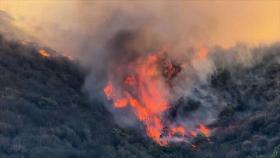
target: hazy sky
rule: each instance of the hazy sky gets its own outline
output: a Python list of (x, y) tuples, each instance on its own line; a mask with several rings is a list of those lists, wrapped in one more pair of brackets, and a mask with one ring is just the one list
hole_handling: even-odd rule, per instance
[(148, 1), (138, 2), (114, 0), (110, 0), (105, 2), (91, 0), (79, 1), (58, 0), (60, 1), (50, 0), (1, 0), (0, 5), (0, 9), (9, 13), (14, 19), (14, 23), (28, 33), (36, 37), (47, 44), (62, 51), (66, 46), (62, 44), (65, 41), (82, 40), (84, 36), (94, 35), (102, 24), (110, 19), (114, 11), (120, 11), (133, 17), (133, 15), (145, 17), (152, 17), (155, 19), (153, 25), (157, 25), (166, 26), (162, 32), (164, 35), (165, 31), (178, 36), (178, 40), (184, 41), (188, 36), (198, 43), (203, 43), (207, 45), (217, 44), (226, 47), (231, 46), (240, 41), (253, 44), (264, 43), (268, 43), (280, 40), (280, 1), (239, 1), (235, 2), (225, 1), (216, 1), (212, 2), (204, 1)]

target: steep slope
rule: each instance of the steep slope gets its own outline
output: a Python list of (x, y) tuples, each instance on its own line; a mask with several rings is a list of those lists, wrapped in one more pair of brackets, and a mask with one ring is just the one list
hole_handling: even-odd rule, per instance
[(147, 138), (142, 137), (139, 133), (126, 131), (123, 130), (114, 125), (109, 113), (105, 110), (102, 104), (97, 102), (89, 103), (81, 91), (85, 73), (83, 73), (77, 64), (61, 56), (51, 57), (44, 57), (40, 55), (36, 46), (32, 45), (21, 44), (15, 41), (8, 41), (1, 37), (0, 40), (0, 123), (0, 157), (31, 158), (52, 158), (56, 157), (63, 158), (79, 158), (105, 157), (109, 158), (118, 157), (125, 157), (129, 158), (134, 157), (159, 157), (182, 157), (187, 156), (189, 152), (180, 148), (162, 148), (156, 145)]
[(213, 126), (217, 127), (217, 130), (212, 138), (212, 145), (206, 147), (209, 153), (215, 157), (241, 158), (248, 157), (269, 157), (273, 150), (280, 142), (280, 105), (279, 107), (280, 99), (279, 91), (280, 87), (280, 48), (279, 43), (271, 46), (256, 48), (252, 50), (255, 56), (261, 55), (263, 57), (257, 57), (253, 58), (252, 65), (248, 66), (237, 64), (233, 64), (230, 66), (221, 67), (216, 73), (212, 75), (211, 82), (211, 86), (215, 89), (216, 93), (224, 99), (227, 105), (221, 112), (219, 116), (219, 120)]
[[(117, 157), (124, 158), (180, 158), (203, 157), (207, 155), (214, 158), (235, 158), (270, 157), (274, 149), (280, 142), (280, 128), (279, 124), (280, 118), (279, 94), (280, 60), (280, 44), (252, 50), (257, 53), (262, 51), (265, 56), (254, 61), (252, 65), (246, 66), (238, 64), (222, 65), (217, 65), (217, 71), (209, 77), (208, 87), (214, 94), (223, 99), (226, 105), (219, 115), (219, 119), (210, 127), (214, 129), (213, 135), (207, 140), (198, 136), (193, 142), (198, 146), (194, 148), (187, 144), (173, 144), (167, 147), (160, 147), (138, 131), (119, 128), (115, 124), (110, 114), (100, 102), (90, 101), (82, 91), (86, 72), (81, 69), (77, 63), (62, 56), (46, 57), (40, 55), (38, 46), (14, 41), (7, 41), (1, 35), (0, 40), (0, 157), (29, 158), (51, 158), (55, 157), (64, 158), (113, 158)], [(199, 100), (194, 102), (182, 103), (181, 107), (189, 104), (198, 104)], [(278, 155), (275, 150), (274, 155)], [(57, 53), (50, 50), (51, 53)]]

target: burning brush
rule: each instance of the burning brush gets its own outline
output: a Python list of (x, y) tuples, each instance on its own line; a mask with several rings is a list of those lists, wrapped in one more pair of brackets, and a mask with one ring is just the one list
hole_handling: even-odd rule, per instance
[[(104, 89), (104, 92), (108, 100), (112, 101), (113, 106), (118, 109), (128, 107), (132, 108), (137, 119), (145, 125), (146, 133), (148, 136), (160, 145), (166, 145), (170, 142), (175, 141), (184, 141), (189, 138), (195, 137), (199, 133), (200, 133), (207, 137), (210, 135), (210, 130), (204, 124), (198, 124), (196, 129), (189, 129), (185, 125), (169, 121), (166, 118), (166, 114), (172, 107), (171, 98), (173, 91), (174, 80), (186, 66), (186, 64), (179, 64), (169, 58), (167, 49), (165, 47), (157, 51), (138, 57), (134, 60), (119, 64), (111, 69), (108, 75), (109, 80)], [(193, 57), (197, 58), (204, 58), (205, 54), (205, 49), (203, 49), (202, 54), (200, 52)]]
[(46, 58), (50, 56), (49, 52), (48, 52), (44, 49), (40, 48), (42, 49), (39, 49), (39, 53), (42, 57)]

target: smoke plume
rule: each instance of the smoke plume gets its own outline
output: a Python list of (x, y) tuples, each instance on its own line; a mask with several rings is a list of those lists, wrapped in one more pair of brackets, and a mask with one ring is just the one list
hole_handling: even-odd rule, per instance
[[(98, 47), (100, 54), (97, 58), (93, 59), (91, 72), (86, 80), (85, 88), (94, 99), (98, 99), (103, 98), (107, 106), (114, 115), (116, 122), (123, 126), (134, 126), (138, 125), (138, 121), (143, 122), (147, 135), (160, 144), (164, 145), (173, 141), (190, 141), (185, 138), (192, 137), (200, 133), (208, 137), (210, 133), (206, 126), (214, 121), (217, 116), (218, 112), (222, 106), (217, 104), (219, 100), (212, 96), (207, 88), (205, 89), (199, 87), (207, 83), (208, 76), (214, 69), (212, 61), (208, 57), (208, 49), (205, 47), (188, 47), (178, 49), (176, 42), (169, 39), (159, 34), (157, 28), (150, 26), (147, 21), (136, 20), (141, 23), (134, 25), (125, 25), (117, 29), (119, 20), (113, 16), (109, 23), (106, 24), (106, 28), (104, 34), (110, 33)], [(121, 16), (122, 20), (121, 24), (129, 23), (130, 17)], [(204, 102), (204, 98), (208, 98)], [(107, 98), (103, 95), (106, 94)]]
[[(34, 24), (24, 25), (17, 24), (28, 34), (33, 27), (34, 35), (40, 43), (44, 43), (77, 59), (89, 71), (84, 88), (91, 98), (103, 101), (108, 109), (112, 112), (117, 123), (122, 126), (136, 127), (140, 124), (144, 126), (147, 135), (160, 144), (172, 141), (189, 141), (189, 138), (200, 133), (206, 136), (210, 135), (210, 125), (216, 121), (219, 114), (226, 105), (224, 99), (210, 86), (211, 75), (217, 72), (218, 68), (231, 67), (236, 63), (251, 67), (260, 55), (251, 55), (252, 50), (246, 45), (240, 44), (227, 50), (212, 46), (216, 44), (224, 46), (231, 45), (239, 40), (259, 42), (262, 38), (260, 34), (255, 35), (254, 32), (250, 32), (251, 27), (243, 24), (247, 19), (242, 19), (239, 15), (228, 13), (227, 9), (232, 10), (229, 4), (214, 4), (222, 10), (226, 17), (220, 16), (220, 12), (202, 6), (198, 3), (164, 2), (152, 2), (148, 5), (144, 3), (128, 3), (124, 1), (117, 3), (81, 3), (77, 1), (64, 7), (57, 7), (65, 3), (61, 2), (55, 7), (48, 5), (44, 9), (54, 9), (53, 13), (48, 16), (56, 21), (34, 18)], [(123, 79), (150, 87), (156, 86), (153, 92), (161, 92), (160, 96), (148, 95), (163, 105), (153, 111), (154, 104), (149, 107), (142, 98), (142, 88), (129, 86), (123, 83)], [(232, 9), (241, 6), (240, 10), (247, 18), (252, 16), (261, 17), (243, 4), (233, 5)], [(238, 37), (228, 34), (235, 28), (228, 25), (242, 23), (246, 31), (237, 33)], [(131, 104), (136, 99), (141, 102), (141, 107), (145, 107), (144, 111), (148, 110), (150, 115), (142, 118), (139, 112), (138, 106)], [(237, 21), (226, 21), (230, 24), (221, 23), (232, 16), (240, 20)], [(275, 36), (268, 36), (267, 41), (276, 40)], [(279, 29), (270, 33), (277, 36)], [(144, 88), (145, 93), (149, 93), (150, 88)], [(155, 68), (150, 72), (156, 72), (149, 75), (149, 68)], [(273, 15), (280, 10), (274, 9)], [(112, 89), (116, 89), (116, 93), (112, 94)], [(145, 69), (147, 74), (143, 73), (141, 69)], [(262, 29), (257, 29), (256, 32), (262, 32)], [(56, 22), (63, 20), (65, 24)], [(263, 6), (263, 4), (256, 4), (256, 6)], [(253, 19), (252, 23), (259, 23)], [(278, 23), (272, 26), (279, 26)], [(276, 30), (272, 28), (267, 30)], [(146, 80), (142, 83), (142, 79)], [(149, 59), (155, 57), (156, 59)]]

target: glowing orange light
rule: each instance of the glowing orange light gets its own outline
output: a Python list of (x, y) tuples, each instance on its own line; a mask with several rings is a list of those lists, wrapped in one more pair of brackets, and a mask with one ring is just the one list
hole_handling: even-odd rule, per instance
[(206, 58), (208, 54), (208, 49), (204, 47), (202, 48), (195, 54), (195, 58), (199, 60), (203, 60), (206, 59)]
[(108, 83), (106, 87), (104, 88), (104, 92), (107, 97), (107, 98), (111, 98), (110, 97), (113, 91), (113, 88), (112, 83)]
[(126, 77), (124, 81), (125, 83), (126, 84), (130, 86), (133, 86), (135, 83), (136, 82), (134, 76), (130, 76)]
[(185, 128), (182, 126), (179, 126), (171, 128), (171, 134), (174, 135), (178, 134), (179, 135), (184, 136), (186, 132)]
[(198, 129), (199, 131), (200, 132), (207, 137), (211, 136), (210, 135), (210, 129), (209, 129), (205, 126), (202, 124), (200, 124)]
[(43, 49), (39, 49), (39, 54), (44, 57), (49, 57), (50, 55), (47, 51)]
[(123, 98), (119, 99), (114, 102), (114, 106), (117, 108), (123, 108), (124, 107), (128, 104), (128, 100), (126, 98)]
[(190, 135), (193, 137), (194, 137), (198, 134), (194, 131), (190, 131)]
[[(160, 51), (141, 57), (136, 61), (127, 65), (120, 65), (115, 69), (116, 74), (110, 73), (109, 77), (110, 79), (104, 88), (104, 92), (107, 98), (112, 101), (115, 108), (123, 108), (127, 106), (132, 107), (137, 118), (144, 123), (146, 130), (146, 134), (156, 142), (161, 145), (167, 145), (169, 140), (175, 137), (183, 137), (190, 136), (195, 137), (197, 134), (197, 130), (207, 136), (209, 135), (210, 131), (205, 126), (201, 125), (194, 131), (188, 131), (183, 125), (169, 125), (166, 136), (162, 136), (165, 130), (166, 126), (163, 120), (164, 114), (171, 106), (167, 96), (170, 96), (170, 90), (168, 87), (167, 81), (162, 79), (164, 77), (168, 80), (175, 76), (181, 69), (181, 67), (173, 64), (170, 60), (165, 60), (164, 52), (166, 48), (162, 48)], [(197, 56), (201, 59), (206, 55), (203, 51), (202, 54)], [(121, 82), (118, 79), (110, 80), (117, 75)], [(127, 72), (131, 72), (128, 75)]]

